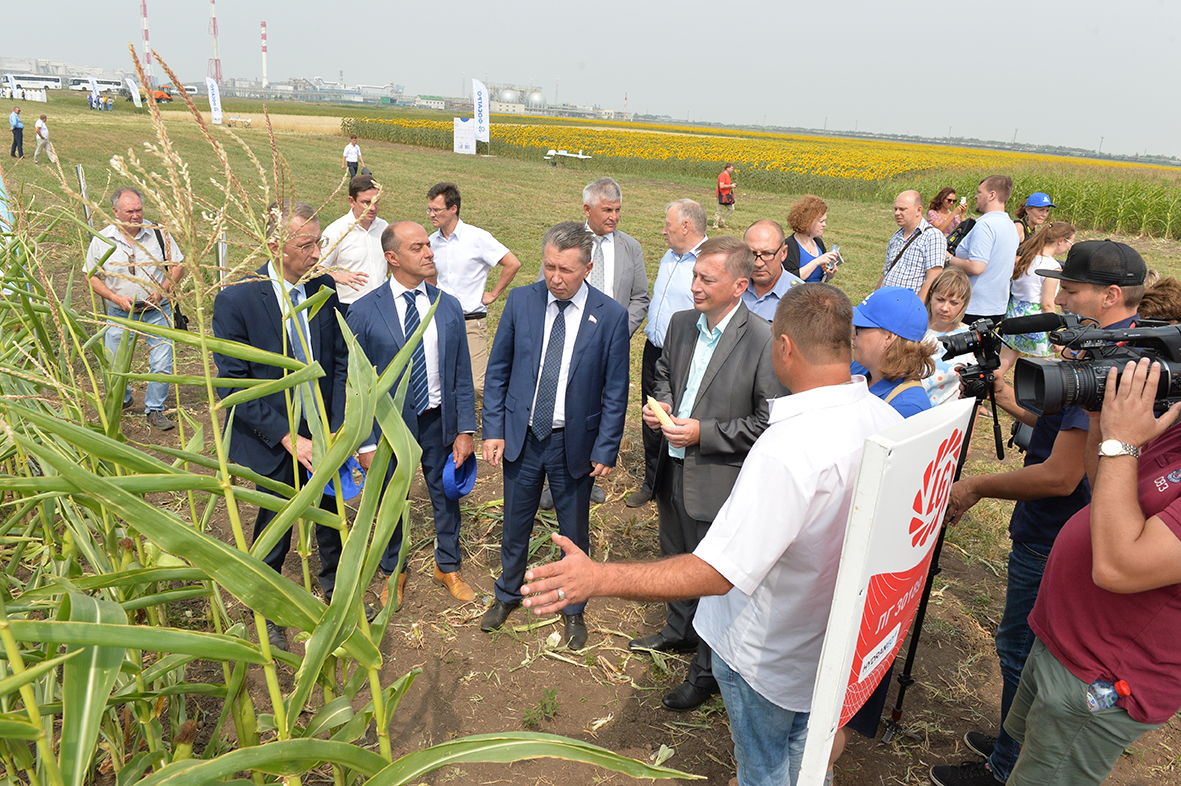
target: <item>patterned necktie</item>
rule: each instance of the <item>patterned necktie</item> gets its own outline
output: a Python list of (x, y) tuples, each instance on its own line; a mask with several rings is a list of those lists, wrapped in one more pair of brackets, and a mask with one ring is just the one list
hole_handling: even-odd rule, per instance
[[(415, 413), (420, 414), (428, 408), (429, 398), (428, 376), (424, 346), (424, 342), (420, 340), (413, 350), (409, 389)], [(403, 293), (406, 303), (406, 310), (404, 322), (404, 337), (408, 341), (412, 334), (418, 329), (420, 322), (416, 301), (418, 290), (412, 290)]]
[(303, 328), (303, 313), (295, 313), (301, 301), (300, 293), (293, 287), (289, 292), (290, 301), (292, 306), (292, 315), (289, 320), (289, 338), (293, 356), (302, 363), (307, 363), (308, 359), (305, 349), (305, 340), (306, 334)]
[(543, 440), (549, 436), (553, 429), (553, 416), (564, 348), (566, 327), (564, 312), (571, 302), (567, 300), (555, 300), (559, 311), (552, 325), (540, 378), (535, 409), (533, 414), (532, 431), (538, 440)]
[(589, 274), (588, 281), (589, 285), (604, 293), (605, 277), (605, 265), (602, 245), (605, 237), (596, 235), (593, 239), (592, 266)]

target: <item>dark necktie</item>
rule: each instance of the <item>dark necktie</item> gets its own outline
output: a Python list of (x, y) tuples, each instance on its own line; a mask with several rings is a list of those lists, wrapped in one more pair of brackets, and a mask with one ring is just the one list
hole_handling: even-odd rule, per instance
[[(429, 391), (424, 342), (420, 340), (413, 350), (409, 389), (415, 413), (420, 414), (428, 408), (429, 402)], [(421, 324), (416, 302), (418, 290), (410, 290), (403, 294), (406, 301), (406, 310), (404, 322), (404, 336), (407, 341)]]
[(289, 340), (291, 344), (293, 357), (306, 364), (308, 359), (305, 349), (305, 334), (303, 329), (302, 314), (295, 313), (301, 301), (300, 293), (294, 288), (288, 291), (292, 308), (289, 327)]
[(567, 300), (555, 300), (559, 311), (552, 325), (546, 352), (541, 372), (536, 402), (532, 422), (532, 431), (538, 440), (543, 440), (549, 436), (553, 429), (553, 416), (564, 348), (566, 328), (564, 312), (571, 302)]

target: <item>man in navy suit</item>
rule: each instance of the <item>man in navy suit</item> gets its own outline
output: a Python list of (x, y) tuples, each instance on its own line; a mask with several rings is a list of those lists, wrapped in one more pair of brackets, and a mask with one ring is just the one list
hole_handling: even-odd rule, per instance
[[(458, 500), (449, 499), (444, 490), (443, 475), (445, 463), (453, 460), (458, 468), (474, 453), (475, 396), (463, 309), (456, 298), (424, 282), (436, 274), (429, 237), (421, 225), (408, 220), (387, 226), (380, 239), (391, 276), (387, 282), (353, 303), (346, 317), (360, 347), (380, 373), (388, 366), (426, 315), (434, 299), (442, 298), (413, 355), (402, 417), (422, 449), (421, 466), (432, 504), (436, 536), (434, 581), (446, 587), (458, 601), (473, 601), (476, 595), (460, 574), (461, 555), (459, 543), (461, 514)], [(403, 535), (399, 524), (384, 552), (379, 568), (388, 576), (396, 569)], [(358, 450), (359, 462), (367, 472), (381, 434), (377, 425), (370, 440)], [(405, 565), (397, 580), (397, 600), (401, 608), (406, 578)], [(388, 581), (381, 594), (382, 606), (388, 604)], [(395, 466), (391, 461), (385, 483), (391, 479)]]
[[(531, 533), (544, 481), (548, 478), (553, 493), (560, 532), (582, 548), (589, 545), (589, 507), (592, 478), (609, 475), (616, 461), (623, 430), (629, 385), (629, 337), (627, 309), (585, 282), (592, 265), (593, 239), (581, 222), (563, 222), (548, 229), (543, 240), (543, 281), (510, 292), (490, 353), (485, 384), (483, 416), (483, 458), (494, 467), (504, 458), (504, 517), (501, 553), (503, 571), (495, 586), (496, 601), (482, 619), (481, 628), (487, 633), (500, 627), (520, 601)], [(587, 639), (582, 603), (566, 607), (565, 636), (570, 649), (582, 649)]]
[[(321, 258), (321, 231), (314, 209), (305, 203), (285, 200), (268, 208), (267, 237), (272, 259), (253, 276), (223, 289), (215, 299), (213, 318), (214, 336), (323, 366), (325, 374), (317, 382), (330, 432), (339, 428), (344, 420), (347, 349), (337, 319), (339, 305), (330, 275), (323, 275), (304, 280)], [(313, 468), (312, 441), (306, 418), (318, 416), (319, 405), (309, 382), (291, 392), (302, 400), (302, 420), (292, 433), (284, 391), (241, 403), (233, 407), (228, 458), (272, 479), (294, 486), (297, 463), (311, 472)], [(318, 579), (327, 599), (331, 599), (342, 544), (337, 530), (316, 525), (316, 535), (321, 565)], [(214, 353), (221, 379), (278, 379), (286, 373), (281, 368)], [(280, 573), (290, 546), (290, 532), (263, 558), (265, 563)], [(333, 293), (314, 316), (307, 309), (293, 314), (294, 306), (317, 294), (325, 286)], [(287, 650), (286, 630), (267, 620), (270, 645)], [(252, 534), (255, 540), (277, 513), (261, 507)], [(336, 513), (336, 499), (324, 494), (319, 506)], [(218, 388), (223, 397), (236, 392), (237, 388)]]

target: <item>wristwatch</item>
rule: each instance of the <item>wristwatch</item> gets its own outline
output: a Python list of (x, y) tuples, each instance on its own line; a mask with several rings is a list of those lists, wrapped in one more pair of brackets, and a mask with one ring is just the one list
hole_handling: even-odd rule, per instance
[(1131, 456), (1139, 459), (1141, 452), (1140, 448), (1115, 439), (1107, 439), (1100, 442), (1098, 454), (1101, 457)]

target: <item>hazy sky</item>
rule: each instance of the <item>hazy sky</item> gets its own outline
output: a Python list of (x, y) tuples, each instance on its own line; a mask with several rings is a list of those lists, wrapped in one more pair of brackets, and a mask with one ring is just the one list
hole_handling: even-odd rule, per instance
[[(343, 69), (346, 84), (402, 84), (409, 93), (460, 95), (464, 73), (496, 83), (535, 84), (552, 102), (557, 79), (560, 101), (622, 109), (639, 112), (705, 120), (926, 135), (974, 137), (1065, 145), (1109, 152), (1181, 155), (1181, 111), (1175, 89), (1181, 5), (1177, 0), (1107, 0), (911, 3), (858, 0), (653, 3), (606, 0), (579, 5), (536, 1), (362, 2), (223, 0), (217, 4), (222, 75), (258, 79), (261, 75), (259, 22), (267, 21), (270, 81), (319, 76), (335, 82)], [(7, 31), (0, 55), (48, 59), (113, 68), (128, 67), (127, 41), (141, 42), (140, 0), (44, 0), (22, 6), (26, 23)], [(148, 0), (151, 43), (186, 82), (203, 76), (212, 53), (208, 4), (199, 0)]]

